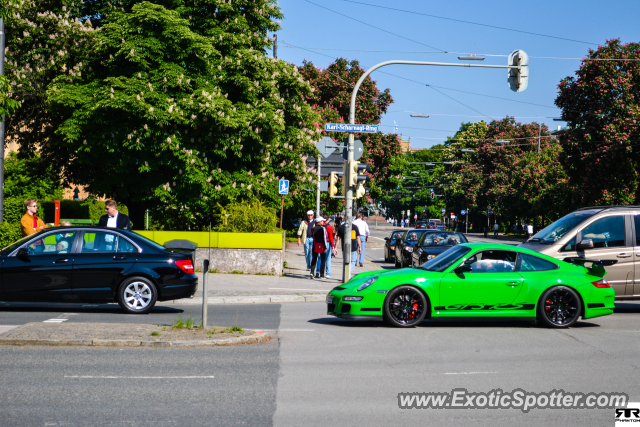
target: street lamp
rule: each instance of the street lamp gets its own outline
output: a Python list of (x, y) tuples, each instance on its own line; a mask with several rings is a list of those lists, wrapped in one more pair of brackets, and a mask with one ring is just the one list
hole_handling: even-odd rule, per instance
[(507, 140), (495, 140), (496, 144), (497, 143), (505, 144), (511, 142)]
[(479, 60), (481, 61), (485, 59), (485, 57), (473, 55), (474, 54), (467, 56), (459, 56), (458, 59), (461, 60)]
[(420, 114), (412, 114), (409, 116), (419, 118), (428, 118), (429, 116), (430, 115)]

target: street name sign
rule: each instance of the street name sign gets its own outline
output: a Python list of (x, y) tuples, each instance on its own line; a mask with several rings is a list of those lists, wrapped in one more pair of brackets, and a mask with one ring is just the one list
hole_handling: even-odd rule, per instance
[(324, 130), (330, 132), (351, 132), (378, 133), (378, 125), (355, 124), (335, 123), (325, 123)]
[(289, 192), (289, 181), (287, 180), (279, 180), (279, 194), (282, 195), (287, 195)]

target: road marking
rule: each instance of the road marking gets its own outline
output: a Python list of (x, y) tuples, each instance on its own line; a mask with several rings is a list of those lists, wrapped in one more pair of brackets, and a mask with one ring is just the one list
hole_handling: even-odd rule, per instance
[(383, 241), (386, 241), (382, 238), (381, 238), (369, 235), (371, 236), (368, 237), (376, 239)]
[(49, 319), (42, 322), (45, 323), (62, 323), (70, 319), (62, 318), (52, 318), (54, 319)]
[(443, 375), (464, 375), (481, 374), (496, 374), (499, 372), (458, 372), (456, 373), (446, 373)]
[(215, 376), (64, 376), (64, 378), (77, 379), (213, 379)]
[(274, 290), (282, 290), (301, 291), (310, 291), (325, 292), (329, 292), (332, 290), (314, 289), (302, 289), (284, 288), (269, 288), (267, 289)]

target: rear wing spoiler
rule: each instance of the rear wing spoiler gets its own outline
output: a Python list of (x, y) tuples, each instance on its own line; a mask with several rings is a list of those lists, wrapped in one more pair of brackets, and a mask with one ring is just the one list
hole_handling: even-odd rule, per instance
[[(588, 269), (589, 273), (596, 276), (603, 277), (606, 273), (605, 267), (613, 265), (617, 263), (617, 260), (609, 260), (589, 259), (578, 257), (565, 257), (563, 261), (577, 265), (582, 266)], [(590, 267), (585, 267), (585, 263), (590, 263), (593, 265)]]

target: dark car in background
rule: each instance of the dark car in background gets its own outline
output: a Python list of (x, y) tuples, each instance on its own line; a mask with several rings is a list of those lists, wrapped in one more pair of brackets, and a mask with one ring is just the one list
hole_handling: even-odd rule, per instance
[(428, 224), (428, 222), (426, 221), (418, 221), (415, 226), (415, 228), (427, 228)]
[(412, 253), (414, 245), (417, 243), (422, 234), (428, 231), (427, 229), (412, 229), (414, 230), (409, 230), (404, 233), (401, 238), (397, 238), (395, 248), (396, 253), (395, 266), (397, 268), (403, 268), (411, 265), (412, 259)]
[(390, 237), (385, 237), (384, 254), (384, 258), (385, 262), (390, 263), (395, 262), (395, 249), (396, 239), (400, 237), (404, 234), (406, 230), (396, 230), (392, 231)]
[(191, 297), (196, 292), (198, 280), (194, 272), (194, 254), (172, 251), (134, 232), (103, 227), (57, 227), (43, 230), (9, 245), (0, 251), (2, 285), (0, 289), (0, 301), (43, 302), (118, 302), (124, 312), (135, 314), (142, 314), (150, 312), (156, 302)]
[(429, 230), (423, 233), (413, 248), (412, 253), (412, 262), (409, 264), (413, 267), (417, 267), (434, 258), (443, 252), (460, 243), (469, 243), (466, 237), (460, 232)]

